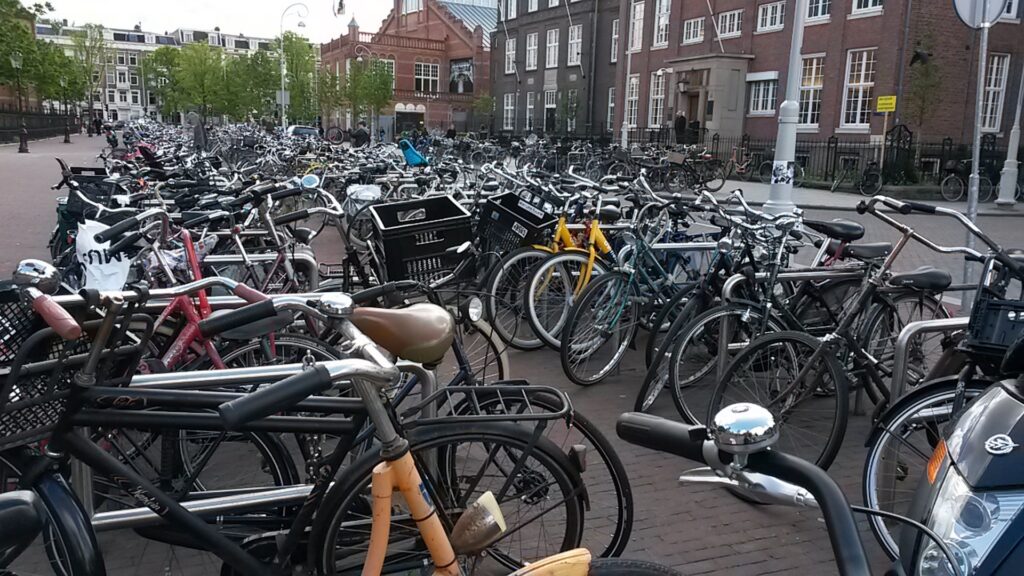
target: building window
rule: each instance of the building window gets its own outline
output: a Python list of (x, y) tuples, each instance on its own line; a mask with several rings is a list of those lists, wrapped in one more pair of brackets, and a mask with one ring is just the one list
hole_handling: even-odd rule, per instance
[(619, 44), (619, 19), (612, 20), (611, 37), (611, 51), (610, 62), (615, 63), (617, 62), (617, 56)]
[(141, 104), (140, 103), (140, 91), (136, 90), (132, 90), (131, 93), (131, 103), (135, 105)]
[(559, 29), (552, 29), (546, 31), (546, 45), (545, 62), (546, 68), (555, 68), (558, 64), (558, 53), (559, 33)]
[(505, 0), (505, 16), (506, 20), (513, 19), (517, 17), (517, 6), (518, 0)]
[(115, 63), (115, 56), (114, 52), (110, 51), (109, 50), (106, 54), (106, 63), (110, 65), (116, 64)]
[(608, 89), (606, 125), (608, 131), (611, 131), (614, 122), (615, 108), (615, 87), (613, 86)]
[(781, 30), (784, 28), (784, 23), (785, 1), (763, 4), (758, 7), (758, 20), (757, 31), (762, 32)]
[(546, 90), (544, 93), (544, 107), (547, 109), (556, 107), (556, 90)]
[(118, 65), (125, 65), (126, 63), (126, 54), (123, 52), (117, 52), (116, 59)]
[(417, 12), (422, 10), (422, 0), (403, 0), (402, 9), (402, 14), (407, 14)]
[(156, 105), (157, 103), (157, 99), (155, 94), (151, 92), (149, 93), (148, 94), (148, 101), (149, 105)]
[(809, 0), (808, 5), (808, 10), (806, 20), (810, 21), (817, 20), (828, 19), (830, 15), (831, 0)]
[(129, 53), (128, 56), (128, 64), (132, 66), (136, 66), (138, 63), (137, 57), (138, 59), (138, 57), (136, 53)]
[(107, 92), (107, 102), (110, 103), (115, 103), (116, 101), (116, 90), (112, 89), (108, 89)]
[(526, 62), (525, 66), (526, 70), (537, 70), (538, 34), (538, 32), (527, 34), (526, 41)]
[(657, 0), (655, 14), (653, 46), (666, 46), (668, 42), (669, 27), (669, 23), (671, 8), (671, 0)]
[(703, 42), (704, 38), (704, 17), (700, 17), (684, 21), (683, 26), (683, 36), (682, 40), (683, 44), (691, 44)]
[(135, 86), (139, 85), (139, 75), (133, 73), (129, 75), (130, 83), (131, 85)]
[(848, 54), (846, 70), (846, 84), (844, 94), (842, 126), (861, 127), (866, 127), (870, 125), (870, 120), (875, 72), (875, 48), (862, 50), (851, 50)]
[(578, 89), (569, 89), (567, 99), (567, 132), (575, 132), (577, 123)]
[(637, 51), (641, 49), (643, 36), (644, 12), (644, 1), (634, 1), (631, 7), (630, 28), (628, 42), (628, 49), (631, 51)]
[(121, 90), (119, 91), (118, 92), (118, 99), (119, 103), (128, 103), (128, 92), (125, 90)]
[(1001, 117), (1009, 67), (1010, 54), (990, 54), (988, 59), (982, 103), (982, 116), (981, 129), (987, 131), (998, 131), (1001, 124)]
[(548, 0), (548, 7), (557, 7), (559, 4), (559, 0)]
[(96, 84), (97, 83), (98, 83), (100, 79), (100, 75), (99, 72), (94, 70), (91, 75), (92, 83)]
[(538, 8), (538, 0), (528, 0), (528, 12), (533, 12), (537, 10)]
[(117, 84), (126, 84), (128, 81), (128, 76), (126, 71), (117, 71)]
[(718, 28), (719, 38), (723, 39), (728, 38), (737, 37), (741, 35), (742, 25), (742, 19), (743, 9), (726, 12), (718, 13)]
[(1008, 0), (1003, 13), (1001, 19), (1013, 20), (1017, 20), (1017, 0)]
[(119, 120), (119, 115), (117, 109), (113, 109), (109, 111), (109, 118), (111, 121), (115, 121)]
[(625, 123), (631, 127), (635, 127), (637, 122), (638, 112), (639, 90), (640, 78), (638, 74), (633, 74), (628, 77), (626, 95)]
[(439, 83), (439, 64), (422, 63), (416, 62), (414, 68), (415, 77), (414, 84), (414, 90), (420, 92), (437, 92)]
[(806, 126), (817, 126), (820, 120), (821, 106), (821, 94), (824, 76), (823, 71), (824, 57), (817, 56), (803, 58), (800, 92), (799, 124)]
[(527, 92), (526, 99), (526, 116), (525, 127), (527, 131), (532, 131), (534, 128), (535, 92)]
[(567, 65), (578, 65), (581, 63), (582, 47), (582, 25), (578, 24), (569, 27), (568, 49), (567, 60)]
[(777, 80), (767, 80), (751, 82), (749, 114), (753, 115), (773, 115), (775, 112), (777, 88)]
[(877, 12), (882, 10), (883, 0), (853, 0), (852, 11), (853, 14), (868, 12)]
[(106, 84), (111, 85), (115, 83), (115, 73), (112, 71), (107, 71), (105, 77), (106, 75)]
[(504, 96), (503, 123), (503, 130), (514, 130), (515, 99), (515, 93), (506, 93)]
[(649, 92), (649, 109), (648, 126), (652, 127), (661, 125), (663, 120), (665, 99), (665, 74), (656, 72), (651, 75), (651, 80)]
[(515, 72), (516, 44), (516, 38), (508, 38), (506, 42), (505, 57), (505, 74), (511, 74)]

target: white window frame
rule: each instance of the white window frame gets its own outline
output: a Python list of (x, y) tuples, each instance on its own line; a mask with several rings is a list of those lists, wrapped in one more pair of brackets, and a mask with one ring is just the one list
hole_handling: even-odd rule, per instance
[(620, 30), (619, 23), (619, 19), (613, 19), (611, 27), (611, 48), (610, 63), (616, 63), (619, 45)]
[(132, 52), (133, 53), (128, 53), (127, 57), (128, 59), (128, 65), (133, 66), (137, 66), (138, 64), (138, 56), (136, 53)]
[(537, 69), (537, 60), (539, 33), (534, 32), (526, 35), (526, 48), (525, 69), (529, 71)]
[(417, 92), (426, 93), (437, 93), (439, 90), (439, 79), (440, 65), (436, 63), (422, 62), (414, 62), (414, 90), (416, 80), (422, 80), (421, 84), (426, 83), (426, 89), (418, 89)]
[(125, 52), (118, 51), (116, 55), (116, 59), (117, 65), (122, 66), (126, 65), (127, 61), (127, 56)]
[(1018, 0), (1008, 0), (1003, 13), (998, 20), (1014, 22), (1016, 23), (1020, 21), (1018, 14)]
[(506, 39), (505, 53), (504, 70), (504, 74), (514, 74), (516, 70), (515, 66), (516, 62), (516, 48), (517, 38), (511, 37)]
[[(579, 100), (578, 95), (578, 89), (569, 89), (567, 93), (567, 106), (570, 111), (572, 110), (574, 105), (578, 105)], [(575, 132), (577, 124), (577, 114), (571, 112), (566, 119), (566, 128), (567, 132)]]
[(117, 80), (116, 84), (128, 84), (128, 75), (127, 71), (121, 70), (116, 71)]
[(777, 100), (778, 80), (760, 80), (750, 82), (750, 94), (748, 112), (749, 116), (775, 116)]
[(105, 75), (106, 85), (112, 85), (116, 83), (115, 76), (115, 72), (112, 70), (108, 70)]
[(806, 19), (807, 22), (825, 21), (830, 19), (832, 0), (808, 0)]
[[(842, 107), (840, 121), (840, 126), (846, 128), (869, 128), (873, 102), (877, 60), (877, 48), (848, 49), (844, 77), (844, 87), (842, 95)], [(855, 55), (866, 54), (870, 53), (871, 72), (867, 71), (866, 66), (867, 60), (860, 64), (860, 70), (851, 83), (851, 70), (853, 66)], [(856, 104), (857, 109), (853, 112), (857, 114), (859, 121), (847, 122), (847, 116), (851, 109), (851, 104)]]
[(129, 84), (135, 86), (139, 85), (139, 78), (138, 74), (133, 73), (129, 73)]
[(687, 20), (683, 22), (683, 35), (682, 44), (694, 44), (704, 42), (705, 17), (700, 17)]
[(643, 39), (644, 13), (645, 0), (634, 0), (630, 8), (630, 21), (627, 51), (632, 52), (638, 51), (642, 49)]
[(546, 30), (545, 69), (558, 68), (559, 29), (558, 28)]
[(422, 0), (402, 0), (402, 14), (408, 14), (418, 12), (422, 10)]
[(528, 0), (528, 6), (527, 8), (528, 12), (534, 12), (538, 10), (538, 0)]
[(504, 94), (503, 118), (502, 129), (505, 130), (514, 130), (515, 120), (514, 113), (515, 115), (515, 93), (511, 92)]
[(505, 19), (509, 20), (513, 19), (517, 17), (517, 6), (518, 0), (503, 0), (505, 3)]
[(718, 24), (718, 29), (719, 39), (727, 39), (741, 36), (742, 32), (742, 25), (743, 9), (719, 12), (716, 16)]
[(852, 0), (851, 5), (851, 14), (869, 14), (882, 12), (883, 8), (883, 0)]
[(128, 90), (118, 90), (118, 103), (127, 104), (129, 101)]
[(665, 93), (666, 75), (655, 72), (651, 74), (649, 89), (648, 126), (653, 127), (659, 126), (664, 122), (665, 102)]
[(783, 30), (785, 22), (785, 9), (786, 1), (781, 1), (762, 4), (758, 6), (757, 28), (756, 32), (770, 32)]
[(557, 90), (552, 89), (550, 90), (544, 90), (544, 109), (556, 108), (557, 104)]
[(141, 105), (141, 94), (139, 90), (131, 90), (130, 93), (131, 103), (134, 105)]
[(572, 66), (581, 64), (582, 54), (582, 40), (583, 33), (582, 28), (582, 24), (577, 24), (569, 27), (568, 31), (567, 56), (567, 65)]
[(635, 128), (638, 118), (639, 92), (640, 78), (639, 74), (632, 74), (627, 78), (626, 89), (626, 104), (624, 112), (624, 123), (631, 128)]
[(1010, 66), (1011, 54), (1001, 53), (990, 53), (986, 65), (984, 89), (980, 105), (982, 106), (981, 125), (981, 132), (998, 132), (1001, 126), (1003, 109)]
[(614, 123), (615, 107), (615, 96), (616, 90), (615, 86), (610, 86), (608, 92), (606, 122), (606, 126), (609, 131), (611, 131)]
[(656, 0), (654, 19), (654, 29), (652, 43), (652, 47), (663, 47), (668, 45), (669, 32), (671, 8), (671, 0)]
[(112, 88), (107, 88), (107, 103), (116, 103), (117, 95), (117, 91)]
[(549, 8), (556, 7), (559, 5), (559, 0), (548, 0), (548, 6)]
[(536, 94), (533, 92), (527, 92), (526, 97), (526, 110), (525, 127), (526, 131), (534, 131), (534, 114)]
[(824, 55), (803, 56), (802, 60), (800, 94), (800, 105), (798, 126), (809, 127), (816, 127), (820, 124), (821, 106), (821, 97), (824, 81)]

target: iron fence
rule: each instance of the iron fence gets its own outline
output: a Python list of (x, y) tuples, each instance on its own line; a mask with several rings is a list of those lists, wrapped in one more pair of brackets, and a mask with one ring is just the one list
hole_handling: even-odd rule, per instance
[(72, 133), (77, 133), (79, 129), (75, 116), (54, 113), (36, 112), (24, 112), (20, 113), (16, 111), (0, 110), (0, 143), (18, 142), (22, 121), (28, 132), (30, 140), (35, 140), (63, 135), (66, 121)]

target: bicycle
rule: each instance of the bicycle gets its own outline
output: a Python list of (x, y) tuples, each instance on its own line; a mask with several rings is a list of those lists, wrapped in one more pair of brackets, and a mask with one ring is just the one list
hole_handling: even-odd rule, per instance
[[(965, 161), (949, 160), (944, 167), (947, 174), (940, 183), (940, 191), (944, 201), (955, 202), (963, 199), (968, 191), (968, 179), (965, 179), (964, 174), (969, 174), (970, 162)], [(978, 202), (987, 202), (994, 197), (994, 189), (991, 179), (984, 175), (979, 175)]]

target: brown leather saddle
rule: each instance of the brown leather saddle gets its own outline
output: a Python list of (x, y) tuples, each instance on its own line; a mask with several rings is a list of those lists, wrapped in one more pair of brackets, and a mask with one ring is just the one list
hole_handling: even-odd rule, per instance
[(396, 309), (360, 307), (353, 310), (350, 319), (353, 324), (377, 344), (395, 356), (410, 361), (425, 364), (437, 364), (451, 347), (455, 330), (453, 318), (446, 310), (433, 304), (417, 303), (405, 308)]

